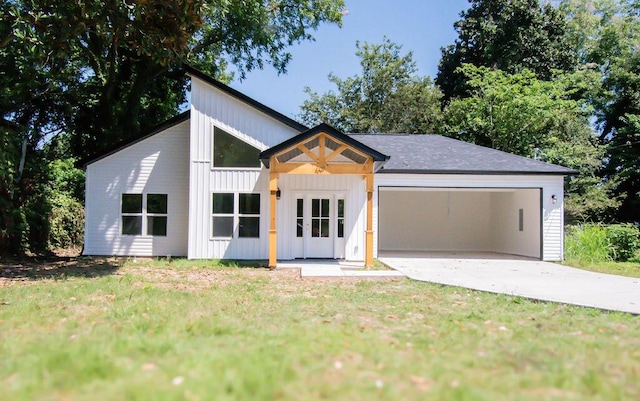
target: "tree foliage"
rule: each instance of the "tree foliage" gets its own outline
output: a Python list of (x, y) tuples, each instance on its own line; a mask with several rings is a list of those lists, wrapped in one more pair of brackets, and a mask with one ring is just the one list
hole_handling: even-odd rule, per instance
[(566, 166), (580, 171), (580, 176), (568, 178), (566, 189), (567, 197), (566, 209), (568, 220), (600, 220), (608, 218), (619, 204), (611, 194), (611, 183), (602, 183), (598, 175), (605, 149), (597, 144), (597, 139), (589, 125), (589, 111), (584, 100), (574, 100), (574, 94), (584, 92), (598, 76), (589, 70), (559, 75), (552, 81), (539, 80), (533, 72), (527, 70), (513, 75), (492, 68), (464, 65), (460, 70), (470, 88), (470, 97), (452, 99), (445, 110), (446, 134), (459, 139), (528, 157), (535, 157), (547, 162)]
[(464, 74), (458, 69), (464, 64), (496, 68), (508, 73), (518, 73), (526, 69), (535, 73), (538, 78), (549, 79), (554, 75), (554, 70), (571, 71), (576, 67), (577, 59), (566, 34), (566, 21), (562, 13), (547, 2), (542, 3), (538, 0), (470, 0), (471, 5), (469, 9), (461, 13), (461, 19), (454, 24), (458, 37), (454, 44), (443, 48), (436, 83), (443, 90), (445, 100), (468, 95), (468, 88)]
[(411, 52), (403, 55), (400, 46), (385, 38), (382, 44), (356, 43), (356, 54), (360, 59), (362, 73), (345, 79), (330, 74), (329, 79), (338, 89), (321, 95), (307, 87), (305, 91), (310, 97), (303, 104), (301, 118), (306, 123), (312, 125), (325, 122), (347, 132), (420, 133), (433, 133), (438, 129), (442, 121), (442, 114), (440, 108), (440, 93), (430, 78), (417, 76), (417, 68)]
[(49, 226), (47, 242), (47, 247), (58, 248), (81, 247), (84, 236), (84, 209), (82, 200), (84, 199), (84, 172), (75, 167), (75, 159), (71, 158), (64, 159), (56, 159), (48, 164), (51, 178), (47, 186), (48, 199), (51, 205), (51, 212), (49, 218)]
[(607, 151), (603, 158), (604, 163), (603, 182), (614, 185), (614, 193), (623, 200), (616, 217), (623, 221), (640, 221), (640, 43), (640, 2), (627, 0), (564, 0), (559, 7), (569, 16), (569, 35), (579, 52), (582, 63), (597, 66), (602, 74), (600, 90), (590, 99), (595, 108), (599, 131), (600, 142), (606, 146)]
[(12, 54), (17, 47), (33, 54), (32, 63), (45, 77), (24, 78), (37, 86), (49, 77), (55, 65), (71, 74), (51, 88), (68, 94), (63, 105), (72, 109), (63, 114), (65, 130), (73, 132), (74, 153), (78, 156), (87, 156), (105, 148), (169, 117), (185, 101), (186, 81), (179, 78), (181, 63), (188, 62), (219, 78), (230, 79), (225, 70), (230, 61), (242, 77), (245, 72), (269, 63), (283, 73), (290, 58), (286, 47), (296, 42), (312, 38), (310, 32), (324, 21), (340, 22), (343, 2), (339, 0), (282, 0), (277, 2), (261, 0), (181, 0), (105, 1), (91, 0), (73, 1), (43, 0), (38, 2), (18, 1), (7, 4), (3, 10), (10, 27), (3, 35), (3, 49)]
[(173, 115), (185, 101), (188, 87), (181, 70), (182, 63), (189, 63), (223, 80), (229, 80), (235, 71), (242, 77), (248, 71), (270, 64), (283, 73), (290, 58), (287, 48), (291, 44), (312, 38), (311, 34), (322, 22), (341, 23), (343, 0), (48, 0), (32, 1), (12, 0), (0, 3), (0, 142), (3, 146), (0, 150), (0, 244), (25, 242), (10, 239), (26, 231), (21, 208), (41, 190), (29, 183), (45, 178), (32, 175), (49, 164), (41, 147), (59, 135), (67, 135), (70, 155), (80, 159), (93, 155)]
[(459, 71), (465, 78), (470, 90), (470, 97), (452, 99), (446, 110), (446, 130), (449, 136), (455, 137), (481, 145), (529, 157), (534, 157), (534, 149), (542, 147), (549, 138), (556, 137), (565, 140), (574, 134), (566, 129), (575, 127), (575, 121), (579, 120), (586, 128), (586, 115), (581, 103), (569, 97), (573, 91), (569, 76), (560, 77), (553, 81), (538, 80), (533, 72), (526, 70), (516, 74), (509, 74), (500, 70), (466, 64), (461, 67)]

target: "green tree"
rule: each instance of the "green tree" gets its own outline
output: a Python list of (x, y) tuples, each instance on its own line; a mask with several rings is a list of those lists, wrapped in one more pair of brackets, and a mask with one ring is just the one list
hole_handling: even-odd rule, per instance
[(464, 64), (471, 64), (499, 69), (508, 73), (518, 73), (526, 69), (535, 73), (538, 78), (549, 79), (554, 75), (554, 70), (571, 71), (576, 67), (577, 59), (566, 34), (566, 20), (563, 14), (547, 2), (542, 3), (538, 0), (470, 0), (471, 5), (469, 9), (461, 13), (461, 19), (454, 24), (458, 37), (454, 44), (443, 48), (436, 83), (442, 90), (446, 101), (454, 97), (467, 96), (469, 88), (466, 83), (466, 79), (459, 69)]
[[(242, 77), (249, 70), (271, 64), (280, 72), (285, 72), (290, 56), (286, 48), (293, 43), (312, 38), (310, 32), (324, 21), (341, 23), (342, 0), (284, 0), (278, 1), (252, 0), (144, 0), (133, 2), (114, 0), (105, 1), (91, 0), (73, 1), (43, 0), (37, 2), (23, 1), (5, 2), (3, 6), (3, 25), (0, 45), (7, 54), (15, 53), (15, 49), (42, 49), (32, 61), (46, 76), (53, 65), (74, 66), (71, 76), (60, 81), (56, 89), (67, 93), (65, 130), (73, 132), (74, 153), (80, 157), (90, 155), (132, 135), (172, 115), (185, 100), (186, 80), (179, 79), (181, 63), (189, 62), (209, 73), (224, 79), (229, 79), (226, 69), (230, 62)], [(39, 84), (50, 77), (18, 75), (21, 71), (17, 69), (6, 75)], [(10, 67), (11, 57), (3, 57), (0, 62)], [(6, 112), (2, 117), (11, 119)]]
[(606, 146), (607, 151), (604, 156), (603, 182), (614, 185), (614, 193), (623, 200), (616, 216), (618, 220), (640, 222), (640, 127), (638, 123), (640, 116), (640, 2), (631, 0), (565, 0), (559, 6), (569, 17), (569, 36), (577, 49), (583, 63), (597, 66), (603, 75), (598, 90), (590, 99), (596, 111), (600, 142)]
[(271, 64), (280, 72), (285, 72), (290, 56), (286, 48), (291, 44), (312, 38), (311, 32), (324, 22), (341, 23), (343, 0), (99, 0), (52, 0), (28, 1), (14, 0), (0, 3), (0, 142), (0, 245), (3, 250), (24, 247), (24, 233), (46, 233), (46, 228), (29, 230), (28, 217), (47, 216), (47, 211), (29, 214), (24, 205), (44, 194), (43, 186), (49, 178), (45, 173), (48, 161), (42, 146), (57, 135), (68, 135), (71, 155), (83, 159), (130, 137), (176, 113), (180, 105), (184, 103), (188, 87), (181, 70), (182, 63), (187, 62), (219, 78), (229, 80), (232, 75), (226, 71), (231, 63), (240, 76), (252, 69)]
[(331, 74), (328, 79), (338, 87), (336, 92), (331, 91), (321, 95), (307, 87), (305, 91), (310, 97), (302, 105), (301, 120), (310, 125), (325, 122), (347, 132), (424, 133), (432, 133), (438, 130), (442, 122), (440, 103), (441, 94), (429, 77), (421, 77), (417, 75), (417, 68), (411, 52), (402, 55), (400, 46), (385, 38), (382, 44), (356, 43), (356, 54), (360, 59), (362, 74), (343, 79)]
[(48, 166), (52, 178), (47, 185), (47, 190), (51, 204), (51, 214), (49, 219), (48, 246), (55, 248), (67, 248), (73, 246), (81, 246), (84, 238), (84, 210), (83, 206), (84, 180), (85, 176), (83, 171), (74, 166), (75, 158), (66, 158), (52, 161)]
[(470, 97), (453, 99), (445, 110), (445, 130), (448, 135), (459, 139), (528, 157), (536, 157), (548, 162), (560, 164), (581, 171), (580, 176), (571, 178), (566, 182), (568, 220), (598, 220), (610, 217), (617, 204), (611, 195), (611, 185), (603, 183), (597, 175), (605, 149), (597, 144), (597, 138), (589, 125), (590, 111), (584, 101), (575, 100), (575, 94), (584, 92), (599, 76), (591, 71), (582, 71), (557, 76), (552, 82), (538, 79), (533, 72), (526, 70), (516, 74), (509, 74), (502, 71), (468, 64), (460, 69), (470, 88)]
[(455, 137), (477, 144), (529, 157), (534, 157), (534, 149), (542, 147), (548, 138), (557, 137), (564, 140), (571, 137), (573, 133), (565, 131), (567, 119), (579, 119), (586, 124), (586, 115), (581, 103), (570, 98), (572, 91), (568, 76), (564, 76), (552, 81), (539, 80), (532, 71), (525, 70), (514, 75), (495, 69), (467, 64), (461, 67), (459, 71), (465, 78), (470, 90), (470, 97), (452, 99), (446, 110), (446, 130), (449, 136)]

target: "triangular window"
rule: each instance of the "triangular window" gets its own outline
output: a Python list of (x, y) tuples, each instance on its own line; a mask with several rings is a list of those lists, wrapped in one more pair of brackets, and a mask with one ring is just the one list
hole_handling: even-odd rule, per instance
[(214, 127), (213, 144), (213, 167), (227, 167), (236, 168), (240, 167), (259, 168), (260, 164), (259, 155), (261, 151), (217, 127)]

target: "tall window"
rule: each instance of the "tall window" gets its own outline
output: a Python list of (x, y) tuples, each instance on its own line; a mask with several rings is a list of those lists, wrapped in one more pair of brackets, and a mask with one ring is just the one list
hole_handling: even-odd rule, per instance
[(142, 216), (143, 194), (122, 194), (121, 210), (122, 216), (122, 235), (141, 235), (142, 231)]
[(296, 217), (296, 235), (299, 239), (303, 237), (304, 220), (304, 199), (300, 198), (296, 200), (296, 210), (297, 208)]
[(260, 194), (239, 194), (239, 238), (258, 238), (260, 229)]
[(223, 238), (258, 238), (260, 231), (260, 194), (248, 193), (212, 193), (212, 237)]
[[(122, 194), (121, 205), (121, 231), (123, 235), (142, 235), (143, 229), (148, 236), (167, 236), (167, 217), (168, 205), (167, 194)], [(146, 217), (146, 224), (143, 224), (145, 221), (144, 217)]]
[(252, 146), (217, 127), (214, 127), (213, 142), (213, 167), (223, 167), (238, 168), (242, 167), (257, 168), (261, 167), (259, 158), (260, 150)]
[(344, 219), (345, 221), (344, 214), (344, 210), (345, 200), (343, 199), (339, 199), (337, 200), (338, 206), (337, 227), (337, 234), (338, 238), (344, 238)]
[(147, 197), (146, 209), (147, 215), (147, 235), (156, 236), (167, 236), (167, 194), (148, 194)]
[(233, 237), (234, 205), (234, 193), (214, 193), (212, 199), (212, 208), (213, 212), (212, 225), (212, 233), (213, 237)]

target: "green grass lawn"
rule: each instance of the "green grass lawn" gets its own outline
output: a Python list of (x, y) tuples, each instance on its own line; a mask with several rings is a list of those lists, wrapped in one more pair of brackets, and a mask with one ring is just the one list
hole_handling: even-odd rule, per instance
[(330, 280), (300, 279), (297, 271), (271, 271), (257, 268), (211, 267), (186, 261), (119, 264), (111, 260), (23, 265), (17, 263), (0, 265), (0, 384), (2, 400), (356, 400), (640, 400), (640, 319), (631, 315), (522, 299), (399, 279), (380, 281), (348, 279)]
[(640, 278), (640, 263), (636, 262), (625, 262), (603, 261), (596, 262), (577, 260), (579, 259), (567, 259), (562, 263), (569, 266), (591, 271), (630, 277), (636, 277)]

